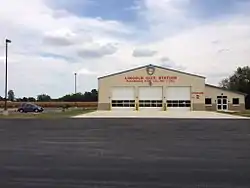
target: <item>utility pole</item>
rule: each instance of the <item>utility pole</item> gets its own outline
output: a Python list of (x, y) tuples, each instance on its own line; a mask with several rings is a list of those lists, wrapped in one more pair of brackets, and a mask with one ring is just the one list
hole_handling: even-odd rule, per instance
[(11, 43), (11, 40), (7, 39), (5, 40), (6, 48), (6, 60), (5, 64), (6, 62), (5, 67), (5, 98), (4, 113), (6, 115), (8, 115), (7, 106), (7, 94), (8, 90), (7, 92), (8, 86), (7, 88), (8, 80), (8, 43)]
[(75, 77), (75, 95), (77, 92), (77, 73), (74, 73)]

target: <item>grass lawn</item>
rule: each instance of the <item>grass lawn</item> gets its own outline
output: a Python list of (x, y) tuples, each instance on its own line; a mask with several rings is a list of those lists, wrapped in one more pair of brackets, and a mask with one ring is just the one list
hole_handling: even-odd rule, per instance
[(225, 113), (233, 115), (237, 115), (246, 117), (250, 117), (250, 110), (244, 110), (246, 111), (232, 112), (223, 112), (221, 113)]
[(64, 112), (63, 111), (59, 112), (54, 112), (40, 113), (34, 114), (36, 113), (11, 113), (7, 116), (0, 114), (0, 118), (11, 119), (49, 119), (66, 118), (70, 118), (73, 116), (82, 115), (80, 114), (89, 113), (94, 111), (96, 110), (90, 109), (85, 109), (87, 110), (79, 109), (71, 109)]

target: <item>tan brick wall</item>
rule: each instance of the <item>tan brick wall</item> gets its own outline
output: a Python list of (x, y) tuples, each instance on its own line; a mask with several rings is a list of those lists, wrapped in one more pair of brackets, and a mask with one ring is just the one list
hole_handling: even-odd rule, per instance
[(244, 111), (245, 109), (245, 104), (241, 104), (236, 106), (236, 105), (229, 104), (228, 109), (232, 111)]
[(217, 109), (216, 108), (216, 104), (212, 104), (211, 106), (205, 106), (205, 110), (208, 111), (216, 111)]
[(98, 110), (102, 110), (100, 111), (105, 110), (110, 110), (110, 103), (98, 103)]
[(205, 105), (202, 103), (193, 103), (193, 109), (191, 110), (196, 111), (204, 111), (205, 109)]

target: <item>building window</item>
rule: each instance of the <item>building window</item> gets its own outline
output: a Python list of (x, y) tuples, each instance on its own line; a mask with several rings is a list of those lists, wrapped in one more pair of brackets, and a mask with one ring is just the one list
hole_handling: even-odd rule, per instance
[(205, 98), (205, 105), (212, 105), (212, 99), (210, 98)]
[(162, 101), (163, 100), (139, 100), (139, 107), (162, 107), (163, 106)]
[(168, 100), (167, 103), (167, 107), (178, 107), (176, 108), (181, 107), (191, 107), (191, 101), (189, 100)]
[(135, 100), (112, 100), (112, 107), (135, 107)]
[(233, 105), (239, 105), (239, 98), (233, 98)]

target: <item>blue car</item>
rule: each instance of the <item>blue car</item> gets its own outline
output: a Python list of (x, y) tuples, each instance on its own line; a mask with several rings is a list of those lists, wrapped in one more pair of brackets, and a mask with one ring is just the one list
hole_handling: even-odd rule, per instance
[(18, 109), (17, 111), (21, 113), (33, 112), (37, 113), (45, 111), (44, 110), (43, 108), (35, 104), (29, 103), (23, 103)]

